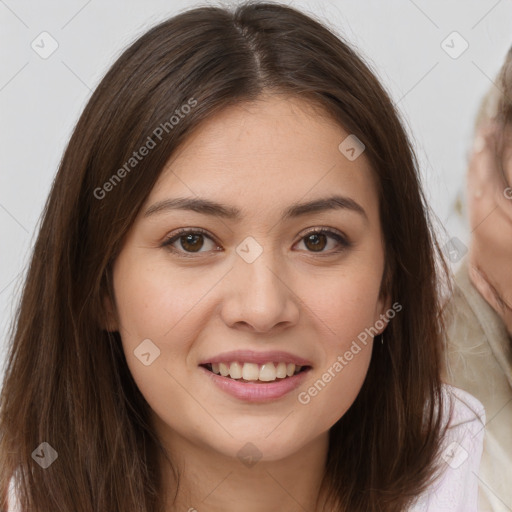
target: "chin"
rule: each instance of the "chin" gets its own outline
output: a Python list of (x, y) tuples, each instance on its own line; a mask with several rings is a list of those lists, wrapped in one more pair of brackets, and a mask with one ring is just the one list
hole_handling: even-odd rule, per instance
[(249, 468), (251, 465), (250, 461), (265, 461), (269, 462), (283, 460), (301, 451), (310, 439), (300, 439), (300, 434), (284, 430), (278, 435), (277, 430), (269, 435), (266, 428), (264, 433), (256, 428), (252, 430), (245, 429), (239, 436), (237, 431), (230, 431), (234, 438), (220, 440), (218, 444), (211, 440), (209, 444), (212, 449), (229, 458), (237, 458), (243, 463), (248, 460), (246, 464)]

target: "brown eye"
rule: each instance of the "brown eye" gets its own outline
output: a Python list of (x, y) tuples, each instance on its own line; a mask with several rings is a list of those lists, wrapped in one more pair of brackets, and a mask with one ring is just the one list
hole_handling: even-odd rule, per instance
[(198, 250), (200, 250), (203, 245), (202, 235), (198, 234), (186, 234), (188, 235), (183, 235), (178, 238), (181, 242), (181, 247), (188, 251), (195, 252)]
[[(352, 245), (345, 237), (338, 233), (325, 229), (318, 229), (313, 231), (312, 231), (302, 237), (301, 242), (303, 241), (306, 248), (309, 252), (317, 253), (326, 255), (340, 252), (348, 248)], [(334, 247), (330, 250), (325, 250), (329, 244), (329, 240), (335, 240)]]
[(208, 252), (208, 247), (206, 251), (201, 251), (205, 245), (205, 239), (209, 240), (214, 249), (216, 246), (211, 237), (206, 234), (206, 232), (199, 228), (195, 229), (185, 229), (181, 230), (176, 234), (170, 237), (162, 243), (162, 246), (181, 256), (187, 256), (192, 255), (195, 253), (199, 254), (202, 252)]
[(308, 248), (315, 252), (323, 250), (327, 244), (327, 236), (323, 233), (314, 233), (305, 237), (305, 243)]
[[(161, 245), (179, 256), (188, 257), (194, 257), (195, 254), (207, 253), (211, 250), (219, 250), (219, 246), (215, 244), (214, 239), (199, 227), (194, 229), (183, 229), (163, 242)], [(327, 229), (318, 229), (308, 232), (300, 241), (304, 241), (307, 251), (311, 253), (317, 253), (320, 255), (329, 255), (339, 253), (348, 248), (352, 245), (345, 236)], [(211, 249), (202, 250), (205, 246), (205, 239), (210, 241), (212, 245)], [(329, 244), (329, 240), (334, 241), (334, 247), (330, 250), (326, 250)]]

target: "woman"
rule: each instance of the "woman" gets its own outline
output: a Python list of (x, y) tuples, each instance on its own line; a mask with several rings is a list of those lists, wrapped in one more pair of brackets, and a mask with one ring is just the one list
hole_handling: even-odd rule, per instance
[(49, 197), (16, 324), (1, 405), (2, 451), (1, 490), (12, 480), (22, 508), (36, 512), (54, 509), (80, 511), (268, 510), (359, 511), (439, 510), (450, 499), (452, 510), (475, 511), (477, 467), (481, 449), (481, 405), (469, 395), (441, 385), (439, 370), (442, 331), (435, 260), (438, 247), (432, 236), (412, 148), (389, 98), (369, 69), (345, 43), (313, 19), (285, 5), (247, 3), (233, 10), (207, 7), (187, 11), (151, 29), (123, 53), (95, 91), (74, 131)]
[(512, 137), (512, 47), (500, 71), (496, 86), (493, 84), (481, 105), (475, 125), (474, 141), (469, 163), (467, 187), (471, 229), (471, 241), (468, 256), (462, 263), (456, 274), (456, 289), (448, 311), (448, 339), (447, 364), (445, 368), (446, 380), (470, 392), (484, 405), (489, 421), (486, 426), (480, 476), (479, 510), (500, 512), (512, 509), (512, 381)]

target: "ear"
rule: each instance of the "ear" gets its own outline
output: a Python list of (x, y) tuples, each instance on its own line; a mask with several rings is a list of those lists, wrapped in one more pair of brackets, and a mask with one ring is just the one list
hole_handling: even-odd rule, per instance
[(387, 313), (391, 308), (392, 299), (391, 294), (392, 277), (390, 269), (386, 267), (384, 273), (381, 285), (379, 297), (376, 309), (375, 321), (374, 325), (380, 325), (384, 322), (384, 326), (380, 328), (378, 334), (381, 334), (385, 330), (390, 319)]
[(391, 309), (391, 297), (389, 293), (385, 293), (383, 292), (380, 297), (378, 303), (377, 313), (375, 321), (375, 325), (380, 325), (381, 321), (385, 325), (379, 329), (378, 335), (383, 333), (387, 327), (387, 325), (390, 320), (389, 316), (387, 312)]

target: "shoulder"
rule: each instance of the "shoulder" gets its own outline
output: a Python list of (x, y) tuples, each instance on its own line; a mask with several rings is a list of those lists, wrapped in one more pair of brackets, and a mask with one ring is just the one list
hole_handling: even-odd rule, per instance
[(449, 412), (447, 407), (452, 407), (452, 416), (449, 424), (449, 428), (457, 428), (458, 422), (464, 422), (471, 428), (480, 430), (479, 426), (485, 426), (485, 410), (483, 404), (474, 396), (468, 392), (454, 386), (444, 383), (442, 387), (444, 396), (446, 397), (445, 408), (445, 413)]
[[(486, 415), (484, 407), (478, 399), (466, 391), (447, 384), (443, 384), (443, 392), (446, 399), (444, 406), (444, 419), (448, 426), (442, 444), (444, 448), (442, 457), (449, 469), (456, 469), (465, 464), (465, 469), (473, 468), (474, 463), (478, 467), (482, 453), (486, 419)], [(462, 477), (463, 471), (459, 471), (452, 477), (458, 476)], [(467, 459), (468, 464), (464, 463)]]
[(470, 394), (458, 388), (443, 384), (443, 412), (444, 424), (447, 428), (441, 446), (439, 465), (441, 473), (439, 478), (418, 499), (409, 512), (439, 512), (443, 511), (458, 512), (477, 512), (478, 482), (477, 476), (482, 454), (486, 418), (484, 408), (480, 401)]

